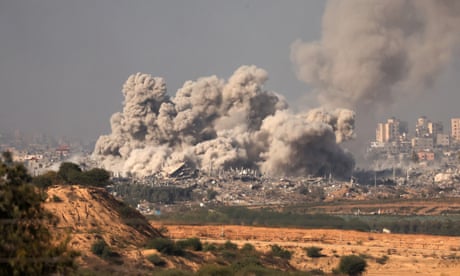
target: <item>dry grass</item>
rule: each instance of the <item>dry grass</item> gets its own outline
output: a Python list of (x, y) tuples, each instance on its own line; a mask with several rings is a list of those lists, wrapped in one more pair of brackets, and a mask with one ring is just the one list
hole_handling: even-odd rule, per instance
[[(172, 238), (199, 237), (202, 241), (215, 242), (222, 242), (230, 240), (241, 245), (248, 242), (254, 245), (259, 250), (268, 251), (271, 244), (277, 244), (294, 252), (290, 261), (291, 265), (301, 270), (321, 269), (326, 272), (330, 272), (337, 266), (340, 256), (351, 254), (363, 255), (369, 264), (366, 275), (457, 275), (460, 270), (460, 258), (456, 258), (455, 251), (460, 245), (460, 237), (448, 237), (440, 236), (367, 233), (354, 231), (297, 229), (287, 228), (273, 228), (238, 226), (204, 226), (166, 225)], [(303, 248), (310, 246), (317, 246), (323, 248), (322, 253), (326, 256), (319, 258), (309, 258)], [(380, 263), (383, 257), (388, 256), (384, 264)]]

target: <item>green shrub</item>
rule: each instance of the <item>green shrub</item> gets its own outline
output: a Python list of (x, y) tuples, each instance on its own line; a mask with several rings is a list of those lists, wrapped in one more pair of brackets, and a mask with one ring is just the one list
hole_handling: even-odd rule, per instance
[(251, 244), (247, 243), (245, 243), (240, 250), (243, 254), (248, 255), (248, 254), (252, 254), (256, 253), (255, 247)]
[(233, 250), (223, 250), (220, 255), (224, 260), (228, 262), (232, 262), (236, 260), (237, 256), (236, 252)]
[(216, 251), (218, 249), (216, 245), (213, 243), (205, 243), (203, 246), (203, 251)]
[(361, 275), (365, 270), (367, 266), (367, 264), (366, 260), (359, 256), (355, 255), (347, 255), (341, 257), (338, 269), (341, 272), (350, 275)]
[(161, 253), (168, 255), (171, 255), (180, 256), (184, 255), (184, 251), (180, 248), (171, 240), (167, 238), (155, 238), (148, 241), (146, 247), (155, 249)]
[(100, 240), (96, 241), (92, 244), (91, 249), (92, 253), (93, 253), (98, 256), (101, 257), (105, 256), (106, 258), (109, 254), (110, 255), (111, 250), (110, 249), (106, 242), (103, 240)]
[(230, 250), (237, 250), (238, 248), (237, 244), (233, 243), (229, 240), (227, 240), (223, 245), (223, 249)]
[[(262, 265), (260, 261), (257, 257), (244, 257), (239, 259), (231, 265), (233, 271), (238, 272), (247, 270), (248, 267), (253, 267), (251, 268), (258, 267), (262, 267)], [(243, 274), (246, 275), (248, 274)]]
[(274, 256), (289, 260), (291, 258), (292, 254), (290, 251), (286, 250), (275, 244), (276, 245), (271, 245), (271, 254)]
[(188, 238), (190, 239), (180, 240), (176, 242), (176, 243), (179, 248), (183, 249), (187, 249), (195, 251), (201, 251), (203, 248), (202, 244), (199, 238)]
[(150, 254), (152, 255), (148, 255), (147, 258), (150, 262), (156, 266), (162, 266), (166, 265), (166, 263), (159, 255), (155, 254)]
[(321, 253), (322, 249), (322, 248), (314, 246), (309, 247), (305, 248), (306, 253), (308, 257), (313, 258), (319, 258), (325, 256)]

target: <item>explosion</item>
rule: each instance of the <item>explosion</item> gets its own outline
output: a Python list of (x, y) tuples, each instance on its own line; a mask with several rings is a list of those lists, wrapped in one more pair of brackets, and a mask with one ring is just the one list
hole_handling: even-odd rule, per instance
[(349, 177), (354, 164), (351, 154), (342, 149), (339, 144), (354, 137), (354, 112), (344, 109), (314, 109), (304, 113), (295, 114), (288, 109), (288, 104), (279, 94), (264, 90), (264, 84), (268, 77), (267, 72), (255, 66), (242, 66), (226, 81), (214, 76), (201, 78), (195, 81), (187, 81), (172, 99), (167, 94), (164, 79), (149, 75), (138, 73), (129, 77), (123, 87), (124, 102), (123, 111), (115, 114), (111, 117), (111, 134), (102, 136), (98, 139), (93, 155), (100, 165), (114, 172), (131, 173), (140, 176), (148, 176), (169, 167), (185, 162), (191, 167), (203, 170), (243, 167), (256, 169), (267, 175), (291, 176), (332, 173), (337, 176)]

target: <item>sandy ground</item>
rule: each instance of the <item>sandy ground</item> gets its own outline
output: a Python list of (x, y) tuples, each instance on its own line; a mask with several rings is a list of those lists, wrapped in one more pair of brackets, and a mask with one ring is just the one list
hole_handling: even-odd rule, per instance
[[(321, 269), (325, 272), (331, 272), (338, 264), (340, 256), (351, 254), (360, 254), (366, 258), (368, 263), (367, 275), (460, 275), (460, 237), (453, 237), (422, 235), (387, 234), (379, 233), (369, 233), (353, 231), (309, 229), (277, 228), (220, 225), (215, 226), (164, 225), (169, 230), (168, 235), (172, 238), (177, 239), (193, 237), (198, 237), (204, 242), (223, 242), (227, 240), (240, 244), (251, 243), (259, 250), (266, 251), (271, 244), (277, 244), (293, 252), (292, 265), (300, 270)], [(322, 253), (327, 256), (319, 258), (308, 258), (303, 247), (315, 246), (323, 248)], [(388, 261), (384, 264), (377, 263), (376, 259), (388, 255)], [(153, 223), (154, 228), (162, 225)]]

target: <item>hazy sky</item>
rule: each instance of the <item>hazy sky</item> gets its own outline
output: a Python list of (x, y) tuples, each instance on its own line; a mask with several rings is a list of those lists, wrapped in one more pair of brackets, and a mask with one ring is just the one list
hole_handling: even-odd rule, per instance
[[(165, 78), (171, 96), (187, 80), (214, 74), (225, 79), (242, 64), (253, 64), (268, 71), (269, 77), (266, 88), (283, 94), (294, 108), (304, 109), (318, 105), (310, 93), (310, 87), (296, 79), (289, 56), (291, 43), (300, 37), (303, 41), (318, 40), (321, 36), (321, 20), (325, 5), (324, 1), (239, 0), (235, 1), (198, 0), (190, 1), (123, 1), (101, 0), (97, 1), (81, 0), (75, 1), (53, 0), (27, 1), (0, 1), (0, 131), (17, 129), (29, 132), (38, 132), (94, 141), (98, 136), (109, 132), (110, 115), (122, 109), (121, 86), (131, 73), (142, 72)], [(418, 98), (408, 99), (389, 109), (387, 114), (381, 114), (379, 118), (385, 118), (393, 113), (408, 121), (411, 128), (417, 116), (426, 115), (435, 120), (447, 121), (451, 116), (460, 116), (460, 82), (459, 78), (460, 64), (457, 59), (436, 84), (432, 92)]]

